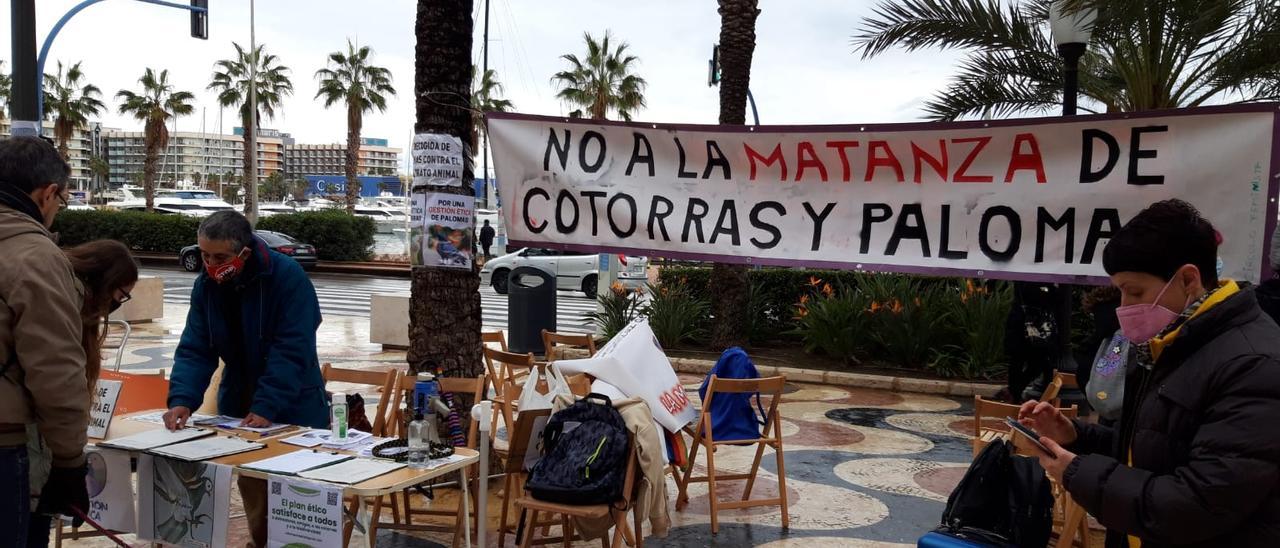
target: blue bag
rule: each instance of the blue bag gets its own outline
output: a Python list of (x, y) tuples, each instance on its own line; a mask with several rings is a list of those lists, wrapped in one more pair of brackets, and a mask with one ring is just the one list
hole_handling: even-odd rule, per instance
[[(760, 438), (760, 429), (764, 413), (756, 393), (756, 408), (753, 408), (750, 401), (752, 394), (746, 393), (722, 393), (716, 395), (709, 410), (711, 418), (713, 440), (721, 441), (754, 440)], [(728, 379), (756, 379), (760, 377), (756, 368), (744, 350), (738, 347), (731, 347), (725, 351), (711, 370), (699, 389), (699, 396), (704, 402), (711, 375)]]

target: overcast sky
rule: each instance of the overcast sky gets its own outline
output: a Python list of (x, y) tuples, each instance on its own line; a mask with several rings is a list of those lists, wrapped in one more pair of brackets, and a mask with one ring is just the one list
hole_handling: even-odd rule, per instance
[[(653, 0), (642, 2), (611, 0), (491, 0), (490, 61), (519, 112), (562, 115), (570, 111), (555, 98), (550, 76), (565, 66), (559, 55), (584, 51), (582, 33), (602, 34), (607, 28), (641, 59), (637, 72), (648, 81), (647, 108), (634, 115), (637, 120), (655, 122), (716, 123), (718, 112), (718, 91), (706, 85), (707, 59), (719, 32), (719, 20), (713, 0)], [(852, 53), (850, 40), (863, 17), (870, 14), (875, 3), (869, 0), (762, 0), (751, 85), (763, 124), (896, 122), (920, 120), (922, 102), (945, 85), (959, 56), (948, 52), (889, 53), (867, 62)], [(402, 149), (411, 138), (415, 2), (408, 0), (257, 0), (255, 37), (291, 69), (296, 92), (266, 126), (289, 132), (301, 143), (345, 142), (344, 108), (325, 109), (314, 97), (318, 86), (313, 73), (324, 65), (328, 53), (344, 48), (347, 37), (374, 48), (376, 63), (391, 69), (399, 94), (388, 103), (388, 112), (365, 115), (363, 136), (387, 138)], [(107, 126), (138, 130), (142, 124), (116, 114), (115, 92), (123, 88), (134, 89), (145, 68), (168, 69), (177, 88), (197, 94), (196, 114), (178, 119), (179, 131), (218, 131), (219, 107), (207, 87), (216, 60), (232, 56), (231, 42), (249, 43), (249, 0), (212, 0), (208, 41), (190, 39), (187, 12), (128, 0), (108, 0), (85, 9), (67, 24), (52, 47), (46, 72), (53, 72), (54, 60), (81, 61), (86, 76), (101, 89), (112, 110), (101, 117)], [(37, 41), (41, 43), (59, 17), (80, 0), (38, 0)], [(479, 65), (483, 1), (476, 0), (475, 59)], [(222, 112), (222, 131), (228, 134), (237, 123), (232, 110)], [(10, 29), (9, 9), (0, 9), (0, 29)], [(7, 71), (12, 69), (8, 48), (0, 50)]]

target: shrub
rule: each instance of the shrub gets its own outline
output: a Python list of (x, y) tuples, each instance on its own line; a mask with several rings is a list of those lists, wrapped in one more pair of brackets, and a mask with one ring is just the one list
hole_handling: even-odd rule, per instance
[(944, 306), (948, 311), (949, 325), (952, 331), (945, 336), (947, 340), (936, 352), (934, 359), (928, 367), (942, 377), (987, 378), (996, 377), (1008, 368), (1004, 348), (1005, 322), (1012, 304), (1012, 286), (1006, 282), (977, 283), (966, 279), (964, 287), (944, 295)]
[(875, 356), (900, 365), (910, 367), (923, 367), (929, 362), (941, 331), (948, 320), (948, 310), (942, 306), (942, 296), (947, 288), (938, 284), (925, 284), (916, 278), (893, 274), (877, 274), (864, 277), (862, 289), (871, 303), (868, 308), (871, 337), (875, 344)]
[(195, 243), (200, 219), (188, 216), (127, 211), (93, 210), (65, 211), (58, 214), (52, 230), (58, 233), (60, 246), (72, 246), (98, 239), (113, 239), (123, 242), (133, 251), (164, 253), (177, 253), (181, 248)]
[(868, 317), (866, 296), (855, 288), (844, 286), (837, 289), (829, 283), (814, 278), (815, 283), (810, 283), (811, 292), (803, 294), (794, 306), (796, 325), (792, 333), (800, 337), (805, 351), (809, 353), (821, 352), (831, 357), (854, 363), (866, 350)]
[(615, 282), (609, 295), (602, 298), (600, 302), (602, 311), (587, 314), (600, 328), (603, 340), (608, 341), (641, 314), (639, 290), (633, 291), (626, 290), (621, 284)]
[(258, 229), (284, 233), (316, 247), (318, 259), (330, 261), (365, 261), (370, 258), (376, 229), (373, 219), (365, 217), (353, 216), (341, 210), (329, 210), (275, 215), (261, 219), (258, 224)]
[(699, 297), (683, 284), (677, 283), (661, 286), (650, 286), (651, 299), (642, 311), (649, 319), (650, 326), (661, 346), (671, 348), (685, 341), (700, 341), (706, 337), (708, 317), (710, 313), (710, 303), (705, 299)]

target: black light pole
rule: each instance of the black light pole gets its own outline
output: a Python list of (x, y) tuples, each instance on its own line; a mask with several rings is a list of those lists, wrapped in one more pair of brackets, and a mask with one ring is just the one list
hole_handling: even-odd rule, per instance
[(11, 135), (16, 136), (36, 136), (41, 134), (36, 92), (40, 81), (37, 77), (37, 57), (35, 27), (35, 0), (11, 0), (11, 41), (13, 70), (10, 109), (12, 124)]

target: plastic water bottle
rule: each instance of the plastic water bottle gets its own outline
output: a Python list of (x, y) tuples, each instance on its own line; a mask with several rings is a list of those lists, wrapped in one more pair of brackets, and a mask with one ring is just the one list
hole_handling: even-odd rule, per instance
[(347, 437), (348, 419), (348, 412), (345, 393), (338, 392), (333, 394), (331, 405), (331, 440), (336, 441), (343, 440)]
[(408, 456), (407, 463), (410, 468), (421, 469), (426, 468), (429, 455), (429, 447), (427, 430), (428, 426), (423, 416), (420, 412), (415, 415), (414, 420), (409, 424), (408, 431)]

